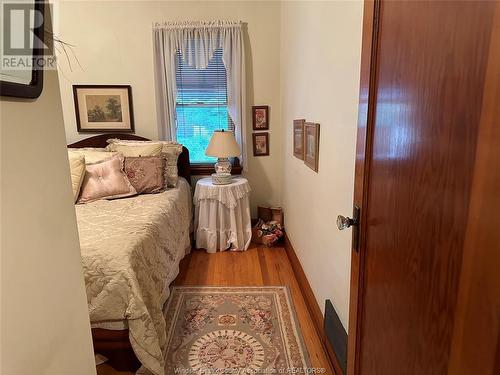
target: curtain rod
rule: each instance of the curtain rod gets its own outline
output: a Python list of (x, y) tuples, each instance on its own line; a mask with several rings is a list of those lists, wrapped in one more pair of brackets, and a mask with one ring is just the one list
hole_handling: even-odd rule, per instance
[(220, 20), (206, 20), (204, 21), (175, 21), (159, 22), (153, 23), (153, 28), (176, 29), (184, 29), (207, 28), (232, 27), (240, 27), (243, 25), (243, 21)]

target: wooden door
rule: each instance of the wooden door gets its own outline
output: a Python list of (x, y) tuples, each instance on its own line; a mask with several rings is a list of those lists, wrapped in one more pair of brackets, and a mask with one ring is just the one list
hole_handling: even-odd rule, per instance
[[(352, 251), (351, 302), (349, 334), (348, 375), (493, 374), (498, 363), (500, 292), (498, 278), (492, 273), (493, 265), (485, 278), (483, 269), (490, 261), (495, 262), (500, 276), (498, 232), (482, 230), (479, 224), (481, 210), (489, 209), (487, 216), (500, 233), (499, 173), (500, 159), (493, 157), (493, 150), (499, 155), (498, 133), (500, 114), (500, 69), (498, 29), (500, 21), (495, 15), (496, 2), (478, 1), (366, 1), (365, 5), (355, 195), (355, 204), (361, 207), (360, 249)], [(479, 372), (466, 372), (463, 366), (466, 362), (476, 371), (477, 361), (464, 361), (472, 354), (468, 338), (478, 339), (468, 318), (480, 319), (481, 313), (487, 313), (486, 327), (478, 323), (481, 333), (489, 332), (487, 345), (481, 345), (489, 362)], [(469, 309), (471, 301), (480, 301), (481, 286), (487, 289), (488, 301), (475, 309)], [(475, 251), (473, 241), (481, 241), (482, 249)], [(489, 173), (487, 168), (496, 168), (496, 173)], [(475, 254), (481, 257), (473, 264)]]

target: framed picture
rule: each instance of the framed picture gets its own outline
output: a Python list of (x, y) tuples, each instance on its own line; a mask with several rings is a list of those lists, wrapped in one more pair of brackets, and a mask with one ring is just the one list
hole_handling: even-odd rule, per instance
[(252, 109), (253, 126), (253, 130), (268, 130), (269, 128), (269, 106), (253, 106)]
[(108, 132), (134, 132), (134, 124), (132, 103), (131, 86), (127, 85), (73, 85), (73, 91), (78, 132), (87, 132), (91, 133)]
[(304, 125), (304, 163), (310, 168), (316, 172), (318, 172), (319, 156), (319, 142), (320, 126), (319, 124), (306, 122)]
[(299, 119), (293, 121), (293, 152), (294, 156), (301, 160), (304, 160), (304, 127), (305, 119)]
[(252, 134), (253, 138), (253, 155), (256, 156), (268, 156), (269, 154), (269, 133), (265, 132), (261, 132), (263, 133), (254, 133)]
[[(45, 27), (51, 29), (50, 22), (45, 20), (45, 1), (28, 0), (21, 1), (2, 2), (2, 22), (5, 22), (5, 28), (2, 24), (2, 32), (9, 32), (3, 37), (2, 55), (5, 61), (11, 59), (22, 68), (14, 69), (6, 65), (0, 66), (0, 96), (6, 96), (35, 99), (41, 95), (43, 88), (43, 68), (47, 62), (44, 58), (45, 54), (44, 47), (51, 47), (51, 40), (45, 40)], [(15, 21), (20, 13), (21, 21)], [(19, 40), (24, 43), (19, 47)], [(49, 48), (48, 54), (52, 54)]]

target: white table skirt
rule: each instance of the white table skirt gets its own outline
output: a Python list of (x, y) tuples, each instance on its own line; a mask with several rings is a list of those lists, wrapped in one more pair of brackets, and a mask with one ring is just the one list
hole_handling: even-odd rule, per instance
[(195, 208), (195, 231), (196, 247), (205, 249), (210, 253), (214, 253), (218, 250), (226, 250), (243, 251), (249, 248), (252, 234), (251, 227), (249, 197), (250, 188), (246, 179), (242, 178), (236, 178), (234, 183), (229, 185), (217, 186), (212, 185), (210, 177), (198, 181), (196, 188), (194, 200)]

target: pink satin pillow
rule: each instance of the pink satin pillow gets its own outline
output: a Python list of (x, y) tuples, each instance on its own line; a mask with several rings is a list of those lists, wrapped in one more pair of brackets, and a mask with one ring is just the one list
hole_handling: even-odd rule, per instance
[(124, 158), (120, 153), (110, 158), (102, 161), (86, 165), (86, 174), (82, 186), (81, 193), (77, 203), (87, 203), (102, 199), (113, 199), (125, 197), (137, 194), (124, 172), (123, 168), (124, 162)]

